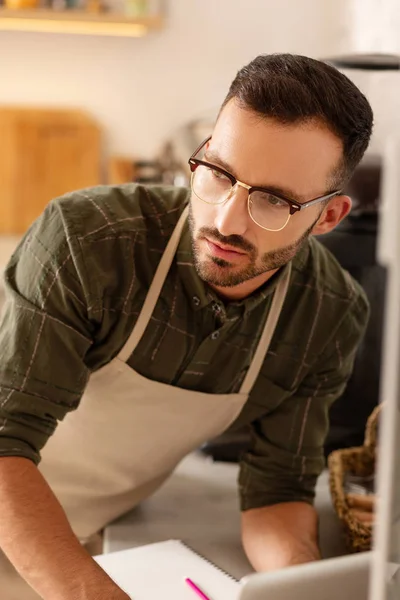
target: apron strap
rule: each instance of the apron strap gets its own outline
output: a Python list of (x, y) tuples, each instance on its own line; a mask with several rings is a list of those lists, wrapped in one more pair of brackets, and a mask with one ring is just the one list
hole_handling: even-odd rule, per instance
[(182, 230), (187, 219), (188, 209), (187, 205), (177, 223), (160, 261), (144, 302), (139, 316), (132, 332), (126, 343), (117, 356), (121, 361), (126, 362), (129, 358), (139, 342), (149, 322), (171, 265), (181, 236)]
[(243, 381), (240, 389), (240, 393), (245, 394), (249, 394), (257, 378), (267, 352), (277, 324), (286, 295), (289, 283), (291, 271), (291, 263), (288, 263), (286, 270), (275, 291), (271, 306), (264, 329), (257, 348), (250, 366)]

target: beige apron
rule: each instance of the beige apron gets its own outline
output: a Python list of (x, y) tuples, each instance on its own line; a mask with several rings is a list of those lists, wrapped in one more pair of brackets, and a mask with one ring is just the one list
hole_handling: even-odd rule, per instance
[(174, 469), (183, 457), (209, 439), (221, 434), (238, 416), (258, 375), (275, 328), (286, 293), (290, 274), (290, 267), (277, 287), (266, 324), (253, 359), (239, 392), (234, 394), (211, 394), (179, 388), (147, 379), (129, 367), (126, 363), (145, 331), (174, 257), (187, 215), (186, 208), (169, 241), (158, 267), (132, 334), (116, 358), (96, 372), (92, 373), (78, 409), (67, 415), (43, 449), (40, 468), (65, 510), (74, 531), (79, 538), (86, 539), (155, 491)]

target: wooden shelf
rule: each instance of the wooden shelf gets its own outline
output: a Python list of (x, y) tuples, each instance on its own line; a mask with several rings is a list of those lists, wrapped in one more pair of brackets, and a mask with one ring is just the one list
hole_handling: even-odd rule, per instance
[(75, 10), (60, 11), (40, 9), (24, 10), (26, 9), (15, 10), (0, 8), (0, 31), (12, 31), (73, 34), (128, 37), (141, 37), (152, 31), (161, 29), (163, 24), (162, 16), (156, 16), (137, 18), (129, 18), (122, 15), (110, 13), (102, 13), (98, 14)]

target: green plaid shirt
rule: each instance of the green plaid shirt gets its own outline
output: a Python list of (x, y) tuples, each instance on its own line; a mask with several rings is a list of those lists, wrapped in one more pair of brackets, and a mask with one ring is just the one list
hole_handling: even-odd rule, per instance
[[(68, 411), (77, 409), (90, 374), (114, 358), (131, 333), (166, 244), (189, 197), (188, 189), (128, 185), (116, 187), (99, 187), (70, 194), (52, 202), (20, 242), (5, 271), (6, 302), (3, 309), (0, 332), (0, 456), (24, 456), (38, 463), (41, 449)], [(352, 370), (353, 360), (368, 319), (368, 304), (361, 288), (318, 241), (312, 238), (294, 259), (289, 290), (274, 337), (251, 395), (231, 430), (249, 426), (253, 443), (241, 462), (239, 485), (242, 510), (289, 500), (313, 502), (315, 481), (324, 466), (323, 445), (328, 426), (328, 408), (342, 394)], [(238, 391), (261, 334), (280, 272), (246, 300), (225, 303), (199, 278), (194, 268), (189, 229), (186, 225), (178, 250), (147, 330), (127, 363), (143, 376), (172, 386), (211, 393), (232, 393)]]

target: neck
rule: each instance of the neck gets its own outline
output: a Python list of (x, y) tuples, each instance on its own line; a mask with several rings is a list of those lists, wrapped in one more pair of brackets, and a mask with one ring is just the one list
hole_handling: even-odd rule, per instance
[(225, 287), (209, 284), (210, 286), (220, 297), (229, 301), (235, 301), (244, 299), (252, 294), (269, 280), (279, 269), (274, 269), (235, 286), (231, 287)]

